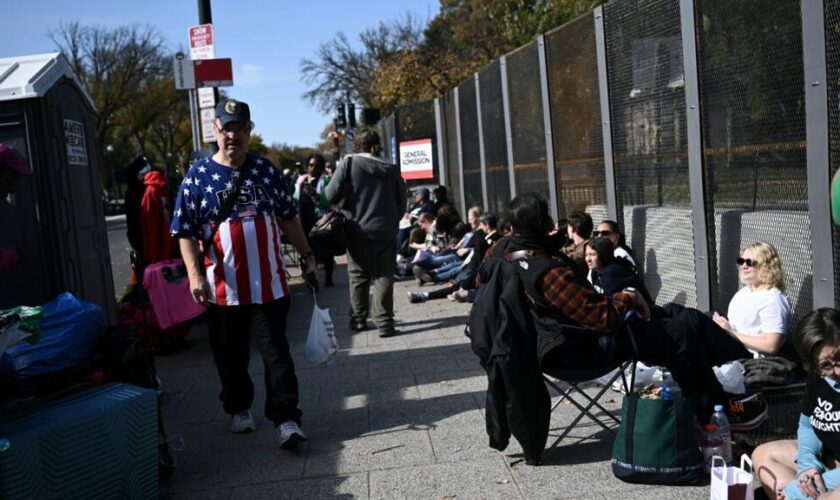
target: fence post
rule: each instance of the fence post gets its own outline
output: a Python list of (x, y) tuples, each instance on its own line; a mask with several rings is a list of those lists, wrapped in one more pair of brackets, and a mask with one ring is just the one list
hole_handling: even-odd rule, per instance
[(439, 184), (448, 187), (447, 170), (448, 166), (446, 162), (444, 150), (444, 142), (445, 132), (443, 128), (442, 116), (440, 98), (434, 98), (434, 108), (436, 132), (439, 180)]
[(685, 86), (686, 111), (687, 121), (687, 145), (690, 197), (692, 216), (695, 272), (698, 310), (707, 311), (711, 309), (710, 269), (703, 173), (703, 159), (699, 86), (695, 32), (695, 16), (693, 0), (680, 0), (680, 13)]
[(508, 84), (506, 68), (506, 57), (502, 56), (500, 60), (501, 84), (505, 132), (507, 147), (507, 154), (510, 184), (510, 195), (512, 200), (516, 195), (513, 146), (512, 133), (510, 115), (510, 105), (508, 93)]
[(550, 106), (549, 100), (550, 100), (545, 42), (545, 36), (542, 34), (537, 37), (542, 105), (545, 136), (546, 158), (549, 188), (549, 203), (552, 216), (557, 220), (559, 215), (557, 193), (557, 189), (553, 145)]
[[(456, 194), (460, 203), (459, 210), (460, 214), (465, 214), (466, 207), (463, 168), (463, 150), (461, 140), (460, 113), (459, 89), (456, 85), (454, 89), (455, 114), (457, 147), (458, 155), (458, 171), (460, 192)], [(455, 196), (454, 192), (451, 196)]]
[(604, 161), (608, 216), (615, 221), (619, 221), (615, 172), (613, 158), (613, 152), (610, 113), (610, 104), (605, 35), (604, 19), (602, 6), (597, 6), (593, 12), (595, 27), (596, 47), (599, 87), (600, 107), (602, 126)]
[(480, 88), (480, 78), (478, 73), (475, 73), (474, 78), (476, 97), (477, 116), (479, 148), (480, 170), (481, 175), (482, 193), (483, 207), (485, 211), (488, 210), (489, 205), (488, 200), (488, 190), (486, 172), (486, 163), (484, 145)]
[(832, 227), (830, 217), (829, 161), (828, 110), (824, 0), (806, 0), (801, 3), (802, 9), (802, 27), (806, 115), (807, 165), (807, 181), (809, 216), (812, 242), (813, 290), (813, 308), (834, 307), (834, 282), (832, 240)]

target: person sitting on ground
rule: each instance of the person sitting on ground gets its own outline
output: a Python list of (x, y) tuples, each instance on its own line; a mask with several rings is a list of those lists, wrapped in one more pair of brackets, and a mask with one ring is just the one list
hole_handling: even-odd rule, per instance
[(421, 213), (416, 224), (412, 228), (407, 241), (405, 245), (406, 249), (402, 255), (404, 259), (398, 259), (397, 269), (395, 275), (395, 279), (400, 280), (412, 273), (413, 267), (416, 262), (424, 257), (424, 253), (433, 245), (433, 241), (435, 221), (435, 216), (430, 213)]
[(766, 242), (758, 241), (745, 245), (737, 262), (741, 282), (745, 285), (734, 295), (728, 306), (728, 318), (715, 312), (711, 318), (697, 310), (668, 303), (664, 308), (668, 315), (686, 322), (692, 329), (701, 335), (710, 348), (720, 351), (719, 357), (727, 361), (776, 355), (783, 347), (791, 316), (791, 307), (783, 292), (785, 287), (781, 261), (774, 247)]
[(496, 217), (488, 212), (480, 216), (470, 244), (472, 252), (459, 272), (455, 277), (454, 283), (449, 286), (430, 292), (408, 292), (409, 302), (416, 303), (445, 298), (463, 303), (469, 301), (471, 291), (475, 289), (475, 275), (489, 247), (501, 238), (496, 230), (497, 224)]
[(575, 211), (570, 214), (567, 223), (567, 235), (570, 241), (562, 250), (579, 267), (579, 276), (584, 276), (587, 268), (584, 255), (585, 251), (584, 244), (590, 237), (593, 227), (593, 222), (590, 215), (581, 211)]
[(596, 238), (588, 240), (585, 244), (585, 258), (589, 271), (587, 279), (598, 292), (610, 296), (624, 289), (634, 289), (640, 292), (651, 306), (654, 303), (644, 283), (626, 259), (615, 257), (613, 243), (605, 238)]
[(462, 223), (456, 224), (451, 233), (451, 240), (454, 244), (454, 254), (459, 260), (452, 260), (434, 267), (428, 267), (422, 264), (415, 268), (415, 274), (419, 280), (423, 282), (440, 283), (448, 281), (456, 277), (468, 262), (473, 254), (473, 239), (474, 233), (478, 228), (479, 218), (482, 213), (481, 207), (475, 206), (468, 209), (468, 226)]
[[(726, 394), (711, 368), (721, 363), (681, 321), (669, 318), (651, 320), (649, 305), (639, 290), (626, 289), (610, 296), (598, 293), (587, 281), (578, 279), (567, 258), (552, 255), (547, 265), (539, 256), (546, 256), (545, 239), (551, 225), (547, 201), (533, 193), (523, 193), (510, 202), (510, 215), (513, 235), (503, 239), (493, 246), (479, 272), (479, 279), (485, 283), (485, 271), (496, 256), (511, 258), (518, 253), (531, 257), (532, 265), (520, 266), (526, 275), (522, 280), (530, 299), (540, 305), (537, 313), (563, 324), (580, 326), (591, 331), (595, 341), (585, 337), (567, 338), (561, 349), (552, 349), (541, 361), (557, 369), (595, 369), (622, 359), (635, 358), (649, 365), (667, 367), (692, 404), (700, 423), (708, 423), (715, 405), (723, 404), (733, 430), (753, 429), (766, 419), (767, 407), (762, 400), (736, 401), (733, 396)], [(634, 343), (626, 333), (624, 318), (629, 311), (635, 311), (645, 320), (633, 322)], [(598, 334), (607, 334), (615, 339), (615, 347), (611, 349), (597, 341)]]
[(626, 259), (635, 269), (636, 263), (632, 255), (632, 249), (626, 245), (625, 234), (620, 231), (617, 222), (610, 220), (603, 220), (592, 233), (592, 238), (605, 238), (612, 242), (614, 249), (614, 253), (616, 257)]
[(406, 241), (409, 237), (411, 232), (416, 226), (416, 222), (421, 213), (429, 213), (433, 214), (435, 211), (434, 205), (430, 199), (430, 192), (428, 188), (420, 188), (415, 191), (415, 199), (409, 206), (407, 212), (403, 215), (403, 219), (401, 220), (397, 236), (397, 245), (398, 253), (401, 253)]
[(793, 336), (793, 342), (802, 361), (809, 373), (802, 403), (796, 440), (784, 440), (765, 443), (756, 448), (752, 455), (753, 469), (762, 483), (768, 498), (791, 500), (811, 498), (829, 499), (840, 498), (840, 470), (837, 466), (840, 455), (840, 413), (837, 409), (840, 405), (840, 312), (834, 309), (823, 308), (810, 313), (799, 323)]
[(462, 222), (459, 215), (452, 205), (446, 205), (440, 209), (435, 221), (432, 234), (427, 237), (425, 250), (419, 252), (407, 270), (413, 271), (420, 285), (432, 280), (421, 281), (421, 277), (425, 278), (427, 271), (438, 268), (446, 264), (460, 260), (455, 251), (468, 230), (468, 226)]

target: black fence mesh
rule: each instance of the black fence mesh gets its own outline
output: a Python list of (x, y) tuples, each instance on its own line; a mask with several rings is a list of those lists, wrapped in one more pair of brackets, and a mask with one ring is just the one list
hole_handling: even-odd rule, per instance
[[(458, 86), (459, 98), (459, 109), (463, 170), (463, 183), (466, 208), (477, 206), (483, 207), (483, 196), (478, 129), (478, 116), (475, 83), (474, 79), (469, 79)], [(466, 213), (461, 215), (466, 219)]]
[[(830, 175), (834, 175), (840, 165), (840, 2), (826, 2), (825, 21), (826, 55), (828, 91), (829, 155)], [(832, 230), (835, 294), (835, 306), (840, 308), (840, 266), (836, 265), (840, 262), (840, 227), (833, 225)]]
[(454, 90), (447, 93), (443, 98), (444, 126), (445, 130), (446, 144), (445, 152), (446, 156), (446, 171), (447, 181), (446, 185), (449, 194), (449, 198), (462, 213), (463, 209), (461, 203), (460, 190), (461, 182), (459, 170), (458, 145), (456, 130), (456, 118), (458, 111), (455, 105)]
[(506, 57), (506, 67), (514, 162), (516, 193), (534, 192), (549, 200), (549, 189), (547, 170), (543, 108), (540, 81), (538, 46), (535, 41), (518, 49)]
[(607, 208), (603, 143), (595, 36), (593, 13), (588, 13), (545, 35), (550, 98), (550, 103), (559, 215), (563, 217), (576, 210), (588, 211), (597, 221), (607, 217)]
[(606, 5), (605, 23), (615, 170), (619, 211), (622, 215), (628, 242), (634, 249), (637, 265), (643, 270), (647, 285), (658, 304), (672, 301), (694, 306), (697, 301), (692, 222), (686, 145), (685, 100), (679, 6), (679, 0), (624, 0)]
[(407, 184), (411, 187), (435, 185), (440, 184), (439, 175), (439, 161), (437, 147), (438, 143), (437, 138), (434, 104), (434, 100), (427, 100), (399, 107), (397, 113), (398, 132), (397, 141), (399, 143), (421, 139), (432, 139), (433, 178), (408, 180)]
[(810, 230), (808, 213), (801, 15), (799, 2), (762, 2), (746, 7), (740, 3), (699, 0), (695, 3), (699, 46), (698, 62), (700, 73), (704, 165), (709, 243), (713, 255), (712, 304), (715, 309), (723, 311), (740, 286), (735, 261), (743, 245), (760, 239), (775, 246), (781, 258), (788, 287), (787, 293), (795, 307), (796, 318), (800, 318), (812, 305), (812, 280)]
[(510, 181), (507, 144), (505, 131), (500, 68), (500, 61), (496, 60), (479, 71), (481, 115), (485, 158), (487, 193), (487, 206), (489, 211), (495, 214), (501, 214), (506, 212), (510, 198)]

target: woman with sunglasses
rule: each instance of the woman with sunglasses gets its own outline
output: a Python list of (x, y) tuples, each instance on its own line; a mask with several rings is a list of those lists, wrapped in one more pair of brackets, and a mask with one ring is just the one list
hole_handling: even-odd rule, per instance
[(793, 338), (796, 349), (809, 373), (802, 403), (796, 440), (785, 440), (766, 443), (756, 448), (752, 456), (753, 466), (769, 498), (792, 500), (810, 498), (831, 499), (840, 498), (840, 471), (837, 467), (840, 454), (840, 312), (829, 308), (822, 308), (809, 314), (799, 323)]
[(604, 238), (608, 240), (613, 244), (615, 257), (625, 259), (635, 268), (636, 264), (632, 254), (632, 250), (626, 244), (625, 236), (620, 230), (617, 222), (610, 220), (603, 220), (592, 233), (592, 238)]
[(758, 241), (746, 245), (742, 250), (740, 258), (736, 259), (740, 280), (745, 286), (734, 295), (728, 306), (728, 318), (715, 312), (712, 318), (716, 324), (743, 344), (755, 358), (778, 353), (783, 346), (791, 315), (791, 307), (784, 294), (785, 286), (781, 261), (775, 248), (767, 242)]

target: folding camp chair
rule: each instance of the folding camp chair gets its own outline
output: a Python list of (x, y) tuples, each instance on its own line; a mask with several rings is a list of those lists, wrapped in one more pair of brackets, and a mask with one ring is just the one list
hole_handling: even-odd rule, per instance
[[(580, 411), (572, 421), (547, 449), (551, 449), (557, 446), (575, 427), (586, 416), (614, 436), (617, 432), (610, 427), (592, 411), (596, 408), (618, 425), (621, 420), (598, 402), (616, 380), (621, 379), (626, 393), (630, 393), (635, 382), (636, 360), (616, 359), (611, 362), (594, 368), (578, 369), (559, 368), (547, 366), (542, 367), (544, 382), (559, 393), (560, 399), (551, 406), (552, 413), (563, 401), (568, 401)], [(600, 389), (593, 398), (580, 387), (584, 383), (593, 381), (612, 372), (618, 369)], [(635, 313), (629, 312), (625, 319), (625, 326), (634, 354), (636, 350), (636, 344), (629, 326), (629, 321)], [(565, 327), (564, 332), (571, 334), (592, 335), (593, 331), (578, 327)], [(599, 340), (602, 345), (607, 345), (611, 342), (615, 342), (614, 338), (603, 336)], [(631, 372), (629, 384), (625, 372), (629, 367)], [(564, 388), (559, 385), (558, 381), (563, 382), (569, 386)], [(581, 397), (586, 401), (579, 401), (574, 397)]]

